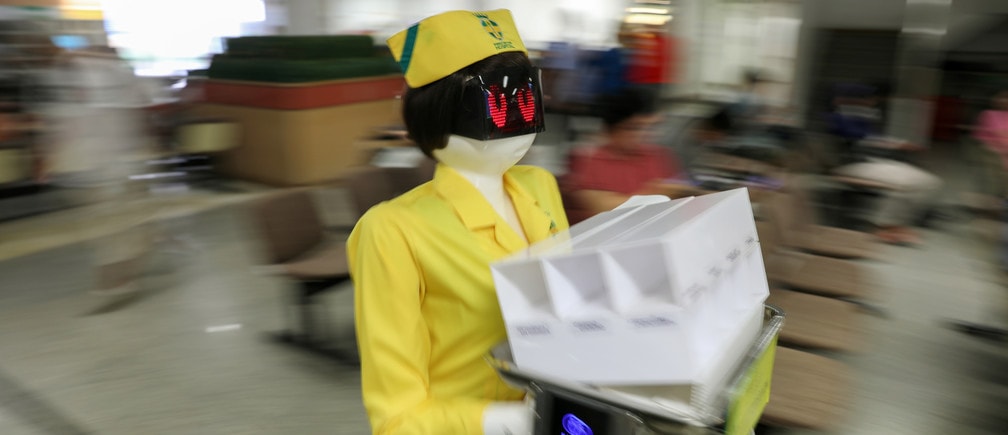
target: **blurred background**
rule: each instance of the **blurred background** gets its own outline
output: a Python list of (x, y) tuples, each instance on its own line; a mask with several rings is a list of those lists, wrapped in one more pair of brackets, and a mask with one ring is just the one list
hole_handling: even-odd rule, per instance
[[(757, 434), (1002, 434), (1008, 426), (1008, 346), (1008, 229), (1005, 225), (1008, 152), (1008, 2), (997, 0), (583, 0), (577, 1), (397, 0), (0, 0), (0, 434), (193, 434), (368, 433), (354, 352), (353, 299), (342, 242), (366, 208), (429, 180), (434, 166), (413, 148), (401, 125), (398, 100), (406, 85), (383, 40), (424, 17), (447, 10), (509, 8), (542, 78), (547, 127), (522, 163), (544, 166), (558, 177), (572, 222), (597, 213), (582, 180), (619, 177), (618, 169), (580, 164), (615, 143), (653, 147), (674, 162), (668, 171), (615, 194), (656, 193), (679, 197), (739, 187), (750, 188), (774, 303), (787, 311), (770, 401)], [(647, 115), (632, 125), (612, 121), (612, 95), (636, 95), (627, 117)]]

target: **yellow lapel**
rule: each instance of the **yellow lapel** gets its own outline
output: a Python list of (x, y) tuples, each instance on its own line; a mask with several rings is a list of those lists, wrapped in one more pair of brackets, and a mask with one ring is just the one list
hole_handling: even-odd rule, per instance
[[(448, 166), (438, 164), (433, 181), (434, 188), (440, 197), (454, 208), (456, 214), (468, 230), (475, 235), (488, 241), (506, 253), (516, 252), (527, 247), (527, 243), (500, 217), (483, 195), (470, 182)], [(501, 254), (491, 252), (496, 256)]]
[(509, 171), (504, 176), (505, 188), (513, 201), (515, 209), (530, 244), (543, 240), (556, 233), (557, 229), (557, 224), (549, 214), (541, 208), (537, 201)]
[(502, 219), (482, 194), (467, 180), (451, 168), (444, 165), (438, 164), (435, 174), (433, 184), (438, 195), (453, 207), (458, 217), (469, 231), (475, 234), (493, 240), (498, 247), (509, 254), (527, 248), (529, 244), (548, 238), (558, 231), (557, 224), (551, 216), (541, 208), (538, 202), (520, 180), (509, 171), (504, 174), (504, 187), (512, 201), (517, 215), (527, 238), (527, 242)]

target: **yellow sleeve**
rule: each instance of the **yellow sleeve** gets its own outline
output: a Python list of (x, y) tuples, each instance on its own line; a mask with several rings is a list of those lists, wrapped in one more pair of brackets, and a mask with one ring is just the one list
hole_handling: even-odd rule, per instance
[(356, 330), (360, 355), (363, 399), (374, 434), (482, 434), (482, 414), (489, 401), (466, 399), (440, 400), (430, 397), (429, 383), (430, 335), (421, 308), (424, 295), (424, 288), (414, 249), (408, 236), (410, 216), (394, 205), (386, 203), (371, 209), (357, 224), (348, 241), (348, 257), (354, 285)]

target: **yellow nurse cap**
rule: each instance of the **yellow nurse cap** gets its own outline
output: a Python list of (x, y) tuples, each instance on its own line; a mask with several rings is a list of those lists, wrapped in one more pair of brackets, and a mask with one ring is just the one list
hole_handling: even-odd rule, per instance
[(515, 27), (510, 10), (501, 9), (481, 12), (465, 11), (450, 11), (429, 17), (394, 35), (387, 40), (387, 44), (403, 72), (408, 85), (414, 88), (426, 85), (449, 75), (469, 65), (499, 53), (516, 51), (528, 53)]

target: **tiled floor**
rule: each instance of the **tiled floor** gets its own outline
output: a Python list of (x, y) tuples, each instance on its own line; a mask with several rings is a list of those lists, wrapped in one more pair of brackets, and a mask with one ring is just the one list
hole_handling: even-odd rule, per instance
[[(285, 282), (252, 274), (256, 247), (238, 209), (222, 208), (190, 218), (179, 218), (171, 224), (199, 242), (183, 252), (156, 252), (151, 258), (143, 293), (128, 299), (102, 299), (85, 294), (89, 280), (86, 253), (78, 244), (10, 260), (0, 265), (4, 283), (0, 306), (0, 388), (1, 409), (0, 434), (83, 433), (112, 434), (161, 433), (196, 434), (223, 433), (364, 433), (366, 424), (359, 398), (357, 370), (271, 343), (266, 334), (281, 327)], [(348, 288), (334, 293), (331, 302), (345, 333), (349, 333), (351, 309)], [(46, 430), (43, 425), (57, 417), (76, 431)]]
[[(0, 435), (82, 434), (359, 434), (368, 432), (358, 387), (357, 369), (277, 344), (267, 334), (283, 326), (287, 283), (253, 273), (259, 246), (239, 203), (252, 197), (247, 194), (199, 194), (181, 197), (159, 214), (162, 229), (188, 243), (162, 245), (150, 256), (143, 291), (133, 298), (108, 299), (89, 295), (89, 234), (65, 230), (74, 212), (0, 224)], [(851, 412), (836, 434), (970, 434), (1003, 433), (1008, 424), (1003, 412), (1008, 402), (1008, 351), (1003, 344), (985, 342), (953, 332), (943, 325), (949, 318), (991, 322), (1008, 319), (995, 305), (1006, 293), (992, 262), (991, 242), (982, 242), (987, 226), (963, 219), (926, 233), (928, 244), (918, 249), (887, 247), (884, 261), (866, 263), (876, 283), (875, 301), (887, 315), (869, 318), (871, 333), (864, 354), (837, 356), (852, 366), (855, 379)], [(335, 334), (352, 334), (352, 295), (348, 286), (332, 292), (328, 300)], [(339, 191), (325, 191), (318, 196), (329, 221), (340, 221), (343, 199)], [(962, 187), (953, 174), (947, 176), (949, 190)]]

